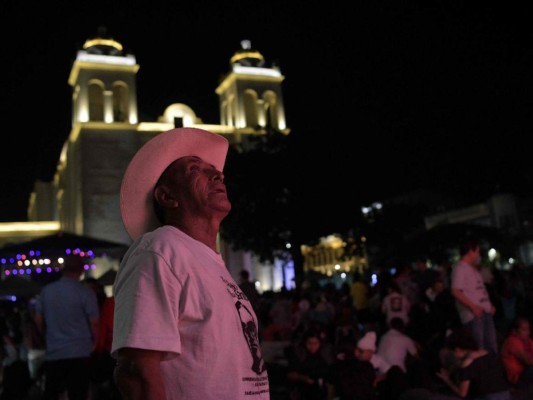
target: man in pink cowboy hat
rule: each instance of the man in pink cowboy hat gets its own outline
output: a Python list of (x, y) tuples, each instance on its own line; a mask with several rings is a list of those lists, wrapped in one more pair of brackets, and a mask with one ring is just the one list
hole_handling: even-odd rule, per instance
[(228, 148), (228, 141), (220, 135), (196, 128), (177, 128), (160, 134), (148, 141), (134, 156), (127, 169), (121, 186), (120, 201), (123, 224), (134, 242), (123, 258), (114, 285), (115, 311), (112, 353), (117, 359), (115, 379), (124, 399), (168, 399), (237, 400), (270, 399), (268, 378), (259, 344), (257, 318), (250, 303), (229, 273), (217, 248), (217, 237), (220, 225), (231, 209), (224, 182), (223, 169)]

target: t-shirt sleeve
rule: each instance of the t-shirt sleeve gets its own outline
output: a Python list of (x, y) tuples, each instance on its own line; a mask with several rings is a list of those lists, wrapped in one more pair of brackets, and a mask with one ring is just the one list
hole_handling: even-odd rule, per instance
[(124, 266), (124, 270), (119, 273), (115, 287), (115, 306), (114, 333), (112, 353), (123, 347), (131, 347), (166, 352), (165, 359), (173, 358), (179, 354), (181, 350), (180, 336), (177, 323), (179, 316), (179, 310), (178, 306), (181, 286), (171, 270), (169, 264), (159, 255), (151, 251), (142, 250), (131, 256)]
[(456, 267), (452, 270), (451, 281), (451, 288), (454, 289), (458, 289), (462, 290), (464, 288), (465, 276), (465, 275), (461, 268)]

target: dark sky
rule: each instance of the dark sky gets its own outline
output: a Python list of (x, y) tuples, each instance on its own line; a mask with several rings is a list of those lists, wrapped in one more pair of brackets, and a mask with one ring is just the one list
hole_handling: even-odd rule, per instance
[(28, 197), (35, 179), (51, 180), (62, 145), (70, 130), (71, 92), (67, 79), (78, 48), (103, 25), (110, 35), (136, 56), (140, 69), (137, 77), (139, 108), (142, 120), (156, 120), (170, 103), (182, 102), (188, 105), (207, 123), (219, 123), (218, 99), (214, 91), (221, 76), (228, 71), (229, 61), (242, 39), (249, 39), (269, 62), (276, 62), (285, 76), (283, 93), (294, 158), (291, 172), (297, 177), (293, 189), (299, 202), (295, 218), (310, 219), (312, 228), (325, 234), (343, 229), (363, 204), (412, 189), (425, 188), (448, 194), (483, 196), (497, 190), (509, 190), (519, 194), (533, 194), (533, 164), (530, 138), (533, 126), (533, 12), (511, 5), (440, 1), (412, 2), (350, 2), (345, 6), (320, 1), (298, 1), (242, 2), (214, 1), (166, 2), (155, 0), (136, 7), (137, 2), (88, 2), (0, 2), (2, 69), (1, 73), (3, 136), (2, 174), (0, 180), (0, 222), (25, 220)]

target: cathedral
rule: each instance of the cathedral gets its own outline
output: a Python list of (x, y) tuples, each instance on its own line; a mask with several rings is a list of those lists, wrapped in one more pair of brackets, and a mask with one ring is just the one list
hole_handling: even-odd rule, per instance
[[(101, 29), (96, 36), (88, 39), (78, 51), (67, 80), (72, 89), (72, 125), (70, 133), (63, 146), (52, 182), (36, 182), (29, 201), (28, 216), (30, 222), (56, 221), (60, 231), (128, 245), (132, 242), (122, 225), (119, 203), (120, 184), (127, 165), (138, 149), (153, 136), (175, 127), (194, 127), (208, 130), (226, 137), (231, 146), (239, 146), (251, 135), (264, 135), (270, 127), (286, 135), (291, 131), (286, 127), (282, 88), (284, 77), (277, 66), (268, 66), (262, 54), (253, 48), (248, 40), (242, 40), (240, 48), (232, 55), (229, 63), (230, 69), (222, 78), (215, 90), (219, 100), (220, 124), (206, 124), (188, 105), (180, 103), (169, 104), (156, 121), (140, 121), (136, 85), (136, 75), (139, 69), (135, 56), (125, 52), (121, 43), (108, 35)], [(261, 290), (278, 290), (287, 282), (294, 282), (294, 271), (277, 265), (261, 265), (253, 254), (232, 250), (221, 241), (220, 249), (233, 276), (237, 277), (242, 268), (249, 271)], [(118, 261), (102, 267), (97, 264), (93, 273), (96, 278), (110, 268), (118, 268)]]

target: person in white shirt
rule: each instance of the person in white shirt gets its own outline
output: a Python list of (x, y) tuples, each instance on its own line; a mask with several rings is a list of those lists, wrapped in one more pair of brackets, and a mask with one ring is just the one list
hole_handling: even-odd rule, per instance
[(455, 300), (456, 305), (462, 325), (473, 335), (479, 347), (485, 349), (494, 354), (499, 354), (497, 338), (497, 334), (493, 317), (496, 311), (495, 307), (492, 303), (482, 275), (480, 266), (481, 260), (481, 252), (479, 244), (475, 241), (468, 240), (460, 245), (460, 260), (453, 266), (451, 278), (451, 293)]
[(407, 297), (402, 292), (397, 282), (391, 281), (388, 287), (388, 294), (384, 298), (381, 305), (381, 310), (385, 317), (387, 327), (390, 327), (390, 321), (395, 317), (402, 318), (406, 326), (407, 326), (410, 321), (409, 317), (411, 308), (411, 303)]
[(373, 331), (369, 331), (357, 342), (357, 346), (355, 352), (355, 357), (363, 361), (369, 361), (374, 367), (376, 374), (376, 384), (386, 378), (386, 375), (391, 366), (384, 358), (376, 353), (377, 349), (376, 345), (377, 339), (377, 334)]
[(113, 340), (111, 353), (117, 360), (115, 379), (123, 399), (177, 400), (186, 399), (219, 400), (269, 400), (269, 381), (258, 338), (258, 321), (251, 303), (230, 274), (216, 245), (220, 224), (231, 209), (222, 172), (229, 144), (223, 136), (195, 128), (176, 128), (153, 137), (135, 154), (124, 175), (120, 194), (122, 219), (127, 232), (134, 241), (122, 259), (114, 285), (115, 307)]
[(391, 365), (395, 365), (400, 367), (402, 371), (407, 372), (406, 361), (408, 354), (417, 359), (419, 358), (419, 347), (415, 341), (407, 335), (405, 333), (405, 325), (403, 319), (396, 317), (390, 321), (390, 328), (381, 337), (379, 341), (377, 353)]

